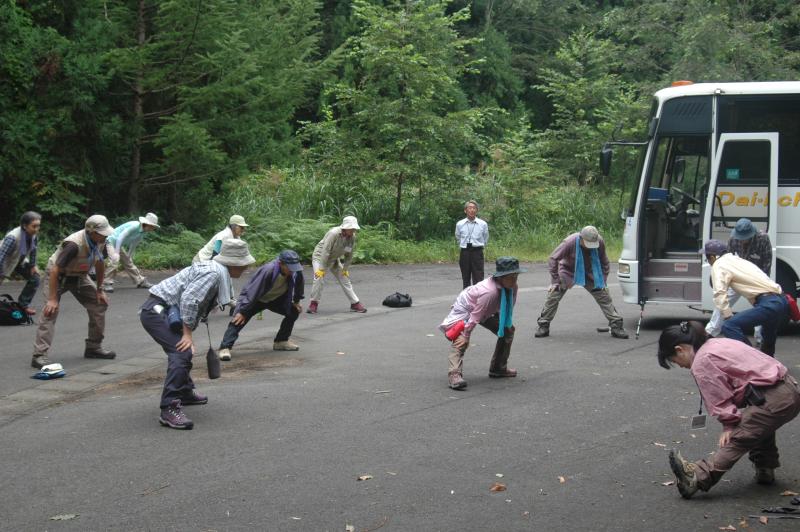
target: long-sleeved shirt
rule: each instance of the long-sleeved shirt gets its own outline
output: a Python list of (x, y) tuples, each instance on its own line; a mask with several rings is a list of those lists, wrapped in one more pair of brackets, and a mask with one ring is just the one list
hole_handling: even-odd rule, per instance
[(762, 386), (771, 386), (783, 379), (787, 372), (787, 368), (775, 359), (739, 341), (725, 338), (714, 338), (708, 340), (697, 350), (691, 363), (690, 370), (695, 379), (708, 412), (722, 423), (726, 430), (732, 429), (741, 421), (741, 414), (739, 408), (744, 406), (744, 397), (747, 385)]
[[(571, 288), (574, 284), (576, 257), (576, 240), (580, 238), (580, 233), (573, 233), (564, 239), (551, 254), (548, 260), (549, 271), (552, 285), (562, 285), (566, 288)], [(600, 237), (597, 250), (601, 265), (604, 278), (606, 282), (610, 271), (610, 263), (606, 253), (604, 240)], [(594, 280), (590, 250), (580, 247), (584, 254), (584, 260), (586, 287), (594, 286)]]
[(488, 242), (489, 236), (488, 223), (477, 217), (473, 220), (469, 220), (469, 218), (465, 218), (456, 223), (455, 230), (455, 237), (461, 248), (467, 248), (469, 243), (474, 247), (484, 247)]
[(711, 268), (711, 277), (714, 303), (724, 318), (729, 318), (733, 313), (730, 307), (727, 293), (729, 287), (742, 296), (748, 299), (751, 304), (755, 304), (757, 296), (770, 293), (777, 294), (782, 294), (782, 288), (753, 263), (730, 253), (717, 257)]
[[(495, 281), (495, 277), (490, 277), (480, 282), (463, 289), (458, 296), (445, 320), (440, 324), (439, 329), (444, 332), (458, 321), (466, 321), (463, 334), (468, 339), (472, 331), (476, 326), (499, 311), (501, 299), (500, 293), (501, 287)], [(513, 288), (513, 303), (516, 304), (518, 287)]]
[[(247, 312), (253, 304), (272, 289), (278, 277), (282, 276), (278, 260), (274, 260), (260, 267), (256, 270), (242, 289), (237, 300), (237, 306), (235, 312)], [(286, 298), (286, 304), (287, 312), (289, 306), (302, 300), (304, 296), (304, 283), (303, 272), (299, 271), (293, 274), (288, 280), (286, 286), (286, 291), (281, 297)]]
[(123, 247), (127, 248), (129, 256), (133, 256), (137, 245), (143, 240), (145, 233), (139, 221), (129, 221), (115, 228), (114, 232), (107, 239), (108, 244), (112, 246), (118, 255)]
[(216, 234), (207, 243), (204, 247), (200, 249), (193, 259), (193, 262), (211, 260), (215, 253), (219, 253), (222, 241), (236, 238), (233, 233), (232, 229), (229, 226)]
[(337, 226), (329, 230), (321, 241), (316, 246), (312, 255), (312, 261), (316, 270), (319, 265), (324, 269), (329, 269), (335, 265), (337, 261), (341, 261), (341, 269), (348, 270), (353, 259), (353, 252), (356, 242), (356, 238), (355, 234), (350, 238), (343, 237), (341, 227)]
[(221, 283), (226, 281), (221, 278), (217, 269), (208, 261), (201, 261), (183, 269), (175, 275), (164, 280), (152, 287), (149, 291), (152, 295), (159, 297), (169, 306), (179, 305), (182, 322), (192, 330), (196, 328), (200, 317), (204, 316), (212, 306), (218, 292)]
[(758, 231), (754, 237), (750, 240), (739, 240), (732, 238), (728, 240), (728, 251), (758, 266), (765, 274), (770, 275), (772, 259), (772, 246), (768, 235), (762, 231)]
[[(0, 283), (4, 276), (10, 276), (17, 266), (20, 261), (25, 259), (26, 255), (29, 263), (34, 266), (36, 265), (37, 247), (37, 236), (32, 237), (18, 227), (7, 234), (0, 244)], [(24, 246), (22, 240), (25, 239)]]

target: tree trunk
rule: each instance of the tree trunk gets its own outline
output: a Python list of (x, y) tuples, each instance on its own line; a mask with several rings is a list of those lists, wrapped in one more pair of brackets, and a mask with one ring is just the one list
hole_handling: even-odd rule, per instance
[[(140, 68), (133, 86), (133, 129), (134, 134), (129, 189), (128, 213), (139, 213), (139, 196), (142, 184), (141, 179), (141, 140), (144, 116), (143, 107), (143, 70)], [(146, 39), (145, 8), (145, 0), (139, 0), (137, 12), (137, 41), (139, 48), (144, 46)]]
[(395, 207), (394, 222), (399, 223), (400, 219), (401, 199), (402, 193), (403, 175), (401, 174), (397, 176), (397, 183), (396, 194)]

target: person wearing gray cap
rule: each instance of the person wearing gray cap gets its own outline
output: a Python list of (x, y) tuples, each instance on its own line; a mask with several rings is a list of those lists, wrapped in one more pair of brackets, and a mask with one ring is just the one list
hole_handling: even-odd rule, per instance
[(158, 217), (153, 213), (149, 213), (135, 220), (127, 222), (115, 228), (114, 232), (107, 240), (109, 259), (103, 286), (104, 292), (113, 292), (114, 279), (121, 261), (124, 270), (133, 281), (137, 288), (148, 289), (152, 286), (142, 274), (133, 261), (133, 256), (138, 245), (143, 240), (146, 233), (154, 231), (159, 228)]
[(307, 312), (316, 315), (323, 288), (324, 277), (328, 271), (336, 278), (350, 302), (350, 311), (361, 313), (367, 312), (366, 308), (361, 304), (353, 289), (349, 276), (349, 268), (352, 261), (357, 239), (356, 234), (360, 227), (355, 216), (345, 216), (341, 225), (331, 228), (316, 246), (312, 255), (312, 264), (314, 275), (310, 301)]
[[(731, 233), (727, 248), (729, 252), (749, 261), (759, 267), (766, 275), (770, 275), (772, 260), (772, 245), (769, 237), (765, 232), (758, 230), (748, 218), (740, 218)], [(716, 307), (706, 327), (706, 333), (715, 338), (721, 333), (722, 320), (720, 312)], [(728, 294), (729, 306), (734, 306), (740, 297), (735, 291), (729, 289)], [(762, 326), (756, 326), (754, 332), (754, 336), (758, 345), (762, 344)]]
[(211, 260), (215, 255), (219, 253), (223, 241), (230, 239), (240, 239), (245, 230), (249, 226), (245, 221), (244, 217), (240, 215), (232, 215), (229, 220), (229, 224), (226, 228), (214, 235), (198, 252), (193, 259), (192, 263), (205, 260)]
[(512, 378), (517, 376), (517, 370), (507, 367), (515, 331), (513, 323), (513, 309), (517, 300), (518, 288), (517, 280), (519, 273), (524, 273), (526, 269), (520, 268), (518, 259), (512, 257), (501, 257), (496, 260), (496, 271), (492, 276), (476, 284), (463, 289), (457, 297), (449, 313), (439, 327), (451, 344), (449, 355), (448, 387), (455, 390), (464, 390), (467, 386), (467, 381), (463, 377), (463, 358), (475, 328), (480, 325), (489, 330), (497, 336), (497, 340), (489, 368), (489, 378)]
[[(31, 366), (38, 369), (49, 364), (48, 354), (54, 337), (56, 321), (59, 313), (61, 296), (65, 292), (70, 292), (86, 310), (89, 318), (88, 337), (85, 342), (84, 358), (113, 359), (117, 353), (102, 348), (105, 326), (105, 314), (109, 303), (107, 297), (101, 288), (105, 271), (104, 262), (106, 250), (106, 238), (114, 232), (105, 216), (93, 215), (86, 220), (84, 229), (71, 234), (63, 240), (48, 261), (45, 276), (47, 283), (47, 300), (38, 326), (34, 343)], [(97, 284), (90, 278), (89, 273), (94, 268)]]
[(241, 331), (253, 316), (264, 310), (269, 310), (284, 317), (274, 339), (273, 351), (296, 351), (300, 348), (290, 340), (294, 324), (302, 310), (301, 300), (304, 296), (304, 287), (303, 268), (298, 254), (292, 250), (283, 250), (275, 260), (265, 264), (256, 270), (242, 289), (237, 300), (233, 318), (230, 322), (220, 345), (219, 358), (224, 361), (231, 360), (231, 350)]
[(190, 373), (192, 366), (192, 357), (195, 352), (192, 335), (198, 324), (216, 306), (222, 308), (231, 303), (232, 291), (232, 278), (239, 278), (248, 267), (255, 262), (244, 240), (225, 240), (213, 260), (197, 262), (152, 287), (149, 291), (149, 296), (139, 311), (141, 325), (162, 348), (168, 357), (168, 367), (160, 403), (161, 413), (158, 419), (161, 425), (176, 429), (193, 429), (193, 422), (183, 413), (183, 406), (207, 404), (208, 398), (196, 391)]
[[(743, 342), (750, 345), (747, 335), (755, 326), (762, 325), (762, 342), (759, 350), (774, 357), (778, 326), (788, 318), (788, 303), (780, 286), (776, 283), (756, 265), (745, 259), (728, 252), (727, 246), (718, 240), (709, 240), (701, 251), (706, 257), (711, 267), (711, 275), (714, 303), (724, 320), (721, 331), (725, 337)], [(747, 299), (754, 307), (734, 315), (731, 309), (728, 293), (729, 288)]]
[(623, 319), (616, 310), (607, 287), (607, 280), (610, 270), (610, 263), (606, 253), (605, 244), (597, 229), (593, 226), (586, 226), (580, 232), (574, 233), (565, 238), (550, 256), (548, 261), (551, 281), (544, 306), (538, 319), (538, 327), (534, 337), (540, 338), (549, 336), (550, 323), (555, 317), (560, 301), (569, 289), (576, 285), (584, 287), (596, 301), (608, 321), (611, 335), (616, 338), (625, 339), (629, 337), (623, 326)]

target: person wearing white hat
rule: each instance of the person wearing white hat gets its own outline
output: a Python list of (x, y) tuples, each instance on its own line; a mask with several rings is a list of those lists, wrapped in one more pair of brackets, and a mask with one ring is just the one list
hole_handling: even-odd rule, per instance
[(130, 221), (116, 227), (112, 235), (107, 238), (108, 254), (109, 258), (103, 288), (104, 292), (113, 292), (114, 279), (121, 261), (124, 270), (130, 277), (137, 288), (149, 289), (153, 285), (147, 281), (133, 261), (133, 257), (137, 246), (143, 240), (145, 233), (153, 231), (159, 228), (157, 215), (148, 212), (145, 216), (139, 217), (138, 221)]
[[(105, 314), (109, 303), (107, 297), (101, 288), (104, 278), (105, 269), (106, 239), (114, 232), (105, 216), (93, 215), (86, 220), (84, 229), (70, 235), (63, 240), (48, 261), (45, 277), (47, 281), (47, 299), (35, 338), (31, 366), (38, 369), (51, 363), (47, 357), (55, 332), (55, 326), (60, 307), (60, 300), (63, 293), (69, 291), (87, 311), (89, 319), (88, 336), (85, 345), (84, 357), (96, 359), (114, 359), (117, 353), (102, 348), (105, 325)], [(97, 284), (90, 278), (89, 273), (93, 266), (95, 272)]]
[(147, 332), (162, 348), (168, 356), (168, 367), (160, 403), (161, 411), (159, 421), (161, 425), (177, 429), (193, 429), (193, 422), (183, 413), (182, 406), (207, 404), (209, 398), (195, 391), (190, 374), (194, 349), (192, 334), (200, 321), (216, 306), (222, 307), (231, 304), (233, 291), (231, 279), (240, 277), (247, 268), (255, 262), (245, 241), (237, 239), (228, 239), (223, 242), (219, 252), (213, 260), (197, 262), (152, 287), (149, 292), (149, 297), (140, 309), (140, 321)]
[(220, 252), (222, 242), (229, 239), (239, 239), (249, 226), (245, 221), (244, 217), (240, 215), (232, 215), (229, 220), (229, 224), (226, 228), (219, 232), (202, 248), (198, 252), (193, 259), (192, 263), (205, 260), (211, 260), (214, 256)]
[(534, 335), (538, 338), (549, 336), (550, 324), (556, 314), (560, 301), (568, 290), (574, 286), (583, 286), (597, 302), (608, 322), (612, 338), (627, 339), (628, 334), (623, 327), (623, 319), (614, 306), (607, 285), (607, 280), (610, 270), (610, 263), (606, 253), (605, 243), (595, 226), (586, 226), (580, 231), (567, 236), (549, 257), (549, 269), (551, 281), (544, 306), (537, 321), (538, 327)]
[(323, 278), (328, 271), (336, 278), (350, 302), (350, 311), (363, 313), (368, 310), (361, 304), (353, 289), (349, 275), (349, 268), (352, 262), (356, 241), (356, 231), (361, 229), (355, 216), (345, 216), (341, 225), (331, 228), (316, 246), (312, 255), (312, 264), (314, 272), (314, 278), (309, 305), (307, 312), (313, 314), (317, 313), (323, 287)]

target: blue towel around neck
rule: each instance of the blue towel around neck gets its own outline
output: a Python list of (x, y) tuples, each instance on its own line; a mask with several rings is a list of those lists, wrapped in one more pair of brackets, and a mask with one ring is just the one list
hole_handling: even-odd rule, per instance
[(501, 338), (505, 336), (505, 329), (513, 326), (513, 290), (510, 288), (501, 288), (500, 316), (499, 319), (498, 331), (497, 336)]
[[(586, 283), (586, 278), (583, 253), (580, 244), (581, 240), (579, 236), (576, 240), (576, 257), (574, 281), (576, 285), (585, 287)], [(590, 249), (592, 272), (594, 280), (594, 289), (600, 289), (605, 288), (605, 282), (599, 257), (598, 248)]]

